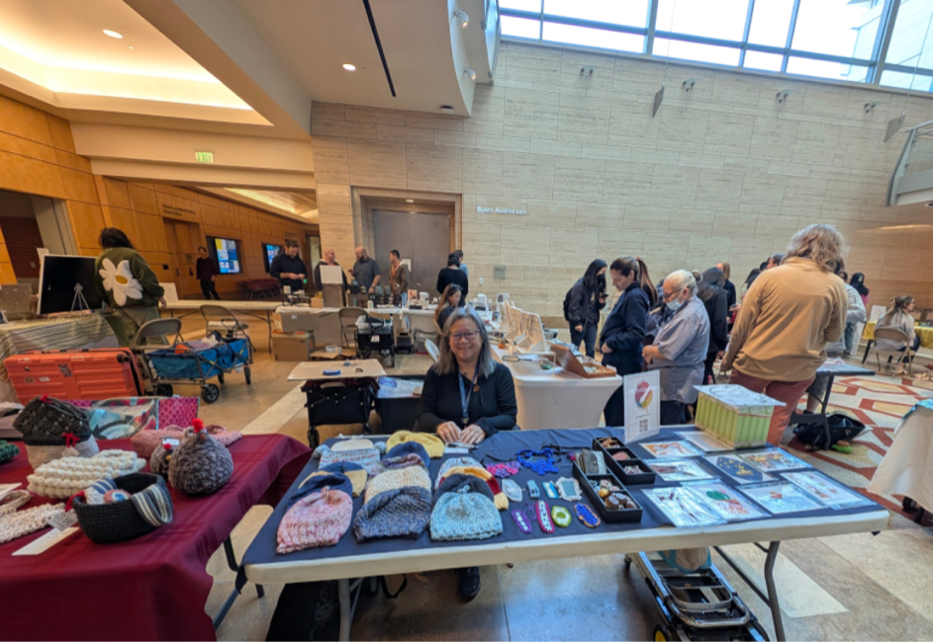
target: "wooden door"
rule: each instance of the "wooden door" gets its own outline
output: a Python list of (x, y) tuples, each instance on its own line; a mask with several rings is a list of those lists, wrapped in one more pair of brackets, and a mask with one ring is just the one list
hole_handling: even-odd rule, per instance
[(189, 231), (190, 222), (164, 219), (165, 232), (170, 255), (172, 259), (171, 269), (174, 276), (174, 281), (180, 298), (200, 298), (202, 294), (195, 270), (195, 260), (197, 254), (192, 247), (192, 237)]

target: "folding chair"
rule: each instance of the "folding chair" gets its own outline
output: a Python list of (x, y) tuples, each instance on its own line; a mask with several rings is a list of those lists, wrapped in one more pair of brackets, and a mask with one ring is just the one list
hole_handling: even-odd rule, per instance
[(249, 325), (237, 319), (233, 312), (221, 305), (207, 304), (200, 307), (200, 311), (206, 323), (206, 335), (213, 331), (223, 331), (228, 338), (239, 337), (247, 337), (246, 331), (249, 327)]
[(360, 316), (366, 316), (368, 312), (364, 309), (359, 307), (346, 307), (339, 309), (338, 313), (341, 330), (342, 340), (344, 348), (356, 347), (355, 334), (357, 330), (356, 323)]
[[(902, 332), (896, 329), (879, 328), (875, 328), (874, 333), (874, 344), (872, 351), (877, 360), (878, 372), (883, 371), (880, 359), (881, 354), (885, 354), (891, 358), (896, 357), (892, 371), (889, 375), (894, 376), (902, 363), (904, 358), (908, 358), (908, 369), (911, 375), (912, 365), (912, 359), (914, 352), (911, 348), (913, 337), (908, 337)], [(879, 348), (879, 339), (890, 340), (903, 343), (905, 345), (903, 349), (898, 351), (892, 351)]]

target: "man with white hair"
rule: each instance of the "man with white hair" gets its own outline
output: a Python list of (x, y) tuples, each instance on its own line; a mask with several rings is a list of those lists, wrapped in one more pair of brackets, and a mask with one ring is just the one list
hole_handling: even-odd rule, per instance
[(643, 348), (643, 356), (651, 368), (659, 371), (661, 395), (660, 420), (663, 425), (680, 424), (684, 422), (685, 405), (697, 402), (697, 392), (694, 386), (703, 384), (704, 362), (707, 355), (710, 331), (710, 321), (703, 303), (695, 294), (696, 282), (690, 271), (678, 270), (670, 274), (663, 282), (663, 298), (665, 305), (672, 311), (672, 315), (659, 330), (652, 345)]

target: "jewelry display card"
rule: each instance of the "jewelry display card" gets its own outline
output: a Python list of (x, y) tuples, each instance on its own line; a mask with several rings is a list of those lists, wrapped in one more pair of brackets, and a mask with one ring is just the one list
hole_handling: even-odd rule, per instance
[(694, 527), (722, 524), (726, 522), (712, 510), (701, 505), (695, 495), (687, 487), (668, 487), (644, 490), (645, 497), (658, 508), (676, 527)]
[(663, 442), (641, 443), (640, 446), (647, 450), (653, 457), (658, 459), (673, 458), (685, 458), (699, 456), (700, 452), (689, 444), (683, 441), (667, 441)]
[(659, 475), (665, 482), (679, 482), (709, 479), (715, 478), (714, 475), (709, 473), (696, 462), (688, 460), (657, 460), (646, 460), (643, 462)]
[(856, 493), (849, 490), (844, 486), (814, 470), (809, 471), (782, 473), (782, 477), (798, 486), (827, 506), (838, 509), (871, 505), (872, 501)]
[(685, 484), (686, 488), (694, 492), (702, 504), (710, 508), (728, 522), (765, 518), (768, 514), (760, 510), (752, 503), (740, 495), (734, 490), (720, 482), (713, 483), (707, 482)]
[(755, 452), (741, 454), (741, 458), (754, 467), (762, 472), (767, 473), (806, 468), (810, 467), (807, 463), (795, 457), (780, 449), (772, 449)]
[(707, 461), (711, 463), (719, 470), (723, 472), (738, 482), (744, 484), (757, 483), (775, 480), (772, 476), (765, 474), (754, 468), (748, 463), (735, 454), (725, 454), (705, 457)]
[(823, 508), (821, 504), (789, 481), (775, 481), (741, 486), (737, 488), (742, 493), (773, 514), (782, 514), (815, 510)]

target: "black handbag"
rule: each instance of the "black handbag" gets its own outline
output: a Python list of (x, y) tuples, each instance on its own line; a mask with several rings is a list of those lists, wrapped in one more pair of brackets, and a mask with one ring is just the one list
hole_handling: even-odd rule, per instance
[(867, 428), (862, 422), (843, 413), (834, 413), (827, 416), (830, 438), (828, 446), (823, 444), (824, 425), (820, 422), (814, 423), (803, 423), (796, 426), (794, 430), (794, 434), (802, 444), (817, 449), (827, 449), (841, 440), (851, 441), (862, 433)]

